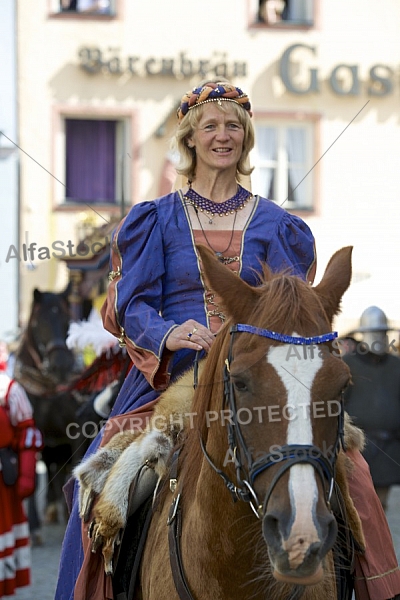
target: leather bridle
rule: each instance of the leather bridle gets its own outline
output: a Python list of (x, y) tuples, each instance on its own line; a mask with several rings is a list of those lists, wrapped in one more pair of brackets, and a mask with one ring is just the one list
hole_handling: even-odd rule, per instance
[(64, 339), (60, 338), (51, 341), (46, 344), (35, 340), (37, 349), (28, 341), (26, 348), (34, 363), (36, 368), (43, 374), (47, 375), (49, 371), (50, 357), (53, 352), (57, 350), (63, 351), (69, 354), (70, 352)]
[[(236, 402), (230, 372), (230, 368), (233, 358), (233, 344), (235, 334), (242, 332), (253, 334), (272, 339), (276, 341), (296, 345), (315, 345), (333, 341), (337, 336), (336, 332), (310, 337), (292, 336), (280, 334), (272, 331), (243, 324), (238, 324), (231, 327), (230, 333), (231, 337), (228, 357), (225, 361), (224, 368), (224, 406), (229, 409), (232, 419), (227, 425), (229, 450), (234, 459), (236, 470), (236, 483), (232, 482), (226, 474), (216, 466), (206, 451), (203, 440), (200, 441), (203, 452), (207, 460), (212, 467), (222, 478), (226, 486), (231, 493), (234, 501), (241, 500), (248, 502), (257, 518), (263, 518), (268, 502), (275, 487), (281, 476), (295, 464), (303, 463), (310, 464), (316, 470), (324, 486), (326, 504), (330, 510), (330, 501), (334, 484), (336, 459), (341, 445), (344, 450), (344, 421), (343, 392), (341, 397), (336, 440), (330, 457), (325, 456), (322, 450), (314, 445), (307, 445), (293, 444), (280, 447), (255, 461), (246, 443), (238, 420)], [(274, 477), (262, 504), (258, 499), (254, 487), (255, 478), (270, 467), (284, 462)]]

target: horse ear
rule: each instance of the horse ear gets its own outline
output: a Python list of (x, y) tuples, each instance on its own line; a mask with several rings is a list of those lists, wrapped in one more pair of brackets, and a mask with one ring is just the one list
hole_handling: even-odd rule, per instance
[(33, 297), (34, 303), (40, 303), (41, 299), (42, 299), (43, 293), (37, 288), (36, 287), (33, 291)]
[(351, 257), (353, 248), (352, 246), (348, 246), (337, 251), (331, 258), (325, 270), (322, 280), (314, 289), (321, 299), (331, 324), (335, 315), (339, 314), (340, 310), (340, 303), (343, 295), (348, 288), (350, 284), (352, 273)]
[(219, 261), (213, 252), (203, 245), (196, 245), (199, 254), (207, 281), (213, 291), (221, 297), (223, 309), (226, 311), (227, 315), (234, 317), (238, 321), (245, 319), (249, 312), (249, 307), (253, 306), (259, 297), (259, 291), (242, 280), (233, 272)]

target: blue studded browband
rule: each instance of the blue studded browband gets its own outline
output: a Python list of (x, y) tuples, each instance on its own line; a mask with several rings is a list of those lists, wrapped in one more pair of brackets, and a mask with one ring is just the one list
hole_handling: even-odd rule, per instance
[(338, 332), (332, 332), (316, 336), (310, 337), (292, 336), (279, 333), (266, 329), (260, 328), (245, 324), (237, 324), (231, 327), (231, 333), (240, 332), (246, 332), (268, 338), (285, 343), (299, 345), (306, 345), (319, 344), (331, 341), (338, 337)]

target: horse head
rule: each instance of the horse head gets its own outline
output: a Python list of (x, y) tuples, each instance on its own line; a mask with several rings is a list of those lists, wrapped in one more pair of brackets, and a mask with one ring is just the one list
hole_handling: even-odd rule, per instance
[[(198, 246), (205, 277), (210, 287), (220, 298), (222, 307), (228, 319), (212, 347), (194, 399), (193, 412), (203, 415), (200, 425), (202, 451), (197, 454), (204, 467), (193, 468), (193, 459), (186, 471), (184, 463), (184, 480), (195, 477), (198, 491), (205, 471), (210, 471), (210, 464), (223, 479), (234, 500), (240, 499), (249, 502), (261, 523), (259, 543), (266, 543), (272, 573), (276, 580), (290, 584), (311, 585), (323, 580), (323, 559), (336, 541), (337, 530), (336, 520), (330, 508), (335, 465), (343, 433), (343, 415), (342, 394), (350, 379), (349, 369), (336, 352), (332, 324), (334, 316), (339, 312), (341, 299), (351, 280), (351, 247), (343, 248), (333, 255), (318, 286), (312, 287), (298, 277), (284, 274), (273, 274), (266, 266), (261, 286), (255, 288), (248, 285), (218, 261), (208, 248)], [(192, 431), (188, 438), (188, 454), (191, 444), (198, 444), (198, 437)]]
[(66, 383), (70, 377), (74, 362), (73, 352), (67, 348), (66, 341), (70, 320), (70, 314), (68, 300), (69, 286), (64, 291), (60, 293), (42, 292), (35, 288), (33, 294), (33, 301), (26, 335), (26, 339), (30, 355), (36, 368), (53, 380), (55, 384)]

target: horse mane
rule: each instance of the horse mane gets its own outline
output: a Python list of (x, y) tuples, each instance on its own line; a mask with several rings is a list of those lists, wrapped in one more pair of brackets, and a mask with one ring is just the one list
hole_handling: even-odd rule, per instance
[[(286, 272), (274, 274), (265, 267), (258, 290), (258, 299), (254, 306), (249, 306), (245, 323), (289, 335), (295, 333), (305, 336), (331, 332), (331, 325), (319, 296), (311, 286), (297, 276), (291, 275)], [(223, 368), (230, 341), (230, 329), (233, 324), (240, 322), (234, 314), (229, 318), (219, 332), (213, 344), (193, 399), (192, 412), (196, 415), (195, 426), (187, 432), (181, 454), (181, 477), (184, 482), (183, 495), (189, 503), (194, 498), (202, 460), (204, 456), (199, 441), (200, 437), (206, 444), (207, 436), (206, 411), (223, 409)], [(254, 345), (258, 336), (246, 336), (243, 342), (242, 350), (247, 353)], [(229, 297), (222, 299), (222, 306), (229, 305)], [(221, 465), (215, 465), (229, 474), (229, 464), (226, 468)], [(217, 399), (219, 406), (211, 406), (212, 399)], [(235, 294), (235, 289), (230, 289), (228, 293)]]
[(295, 331), (304, 335), (308, 335), (310, 331), (314, 333), (321, 328), (321, 315), (324, 321), (323, 327), (331, 327), (322, 303), (318, 295), (310, 285), (298, 276), (292, 275), (285, 271), (281, 273), (273, 274), (268, 269), (264, 268), (262, 282), (258, 289), (261, 294), (260, 301), (249, 312), (248, 318), (251, 320), (251, 324), (269, 329), (273, 328), (281, 333), (290, 335)]

